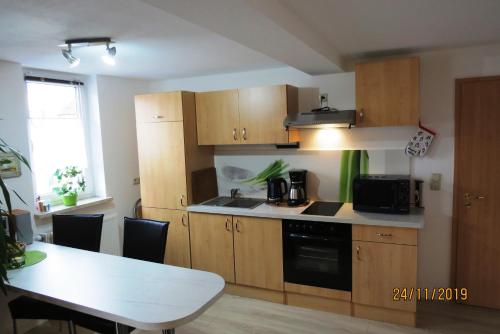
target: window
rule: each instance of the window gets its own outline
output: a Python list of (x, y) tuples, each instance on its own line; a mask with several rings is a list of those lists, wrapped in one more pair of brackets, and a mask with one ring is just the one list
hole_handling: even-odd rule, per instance
[(55, 200), (57, 196), (53, 193), (54, 181), (54, 172), (67, 166), (78, 166), (82, 171), (88, 187), (84, 193), (80, 194), (80, 198), (90, 197), (93, 193), (92, 181), (93, 177), (90, 167), (86, 131), (85, 115), (82, 100), (83, 84), (76, 82), (65, 82), (61, 80), (55, 80), (27, 77), (26, 81), (29, 110), (29, 127), (31, 142), (31, 153), (32, 167), (35, 183), (35, 194), (45, 199)]

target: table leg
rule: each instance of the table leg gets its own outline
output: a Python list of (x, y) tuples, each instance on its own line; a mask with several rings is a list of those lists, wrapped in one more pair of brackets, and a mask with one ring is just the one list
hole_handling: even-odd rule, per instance
[(166, 334), (175, 334), (175, 330), (173, 327), (172, 329), (168, 329), (166, 330)]
[(129, 334), (128, 327), (127, 325), (119, 324), (121, 323), (116, 323), (116, 334)]

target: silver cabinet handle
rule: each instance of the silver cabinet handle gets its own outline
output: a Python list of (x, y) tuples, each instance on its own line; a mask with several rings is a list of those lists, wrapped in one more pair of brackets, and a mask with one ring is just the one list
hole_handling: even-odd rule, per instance
[(165, 117), (161, 115), (154, 115), (153, 118), (157, 119), (161, 119)]
[(183, 193), (180, 197), (180, 204), (183, 208), (184, 207), (186, 206), (184, 202), (184, 197)]
[(236, 141), (237, 141), (237, 129), (235, 128), (233, 128), (233, 140)]
[(247, 132), (246, 128), (243, 128), (242, 132), (242, 136), (243, 140), (245, 140), (246, 142), (247, 138)]
[(226, 231), (231, 231), (231, 221), (228, 219), (226, 219), (225, 226)]
[(360, 246), (357, 246), (356, 249), (357, 260), (361, 260), (360, 255)]
[(240, 226), (240, 221), (238, 220), (236, 220), (236, 231), (239, 233), (241, 233)]
[(480, 196), (476, 196), (475, 199), (478, 200), (482, 200), (486, 198), (487, 197), (483, 196), (479, 195)]
[(187, 218), (185, 214), (183, 214), (181, 218), (181, 221), (183, 226), (188, 227), (188, 224), (186, 218)]
[(364, 110), (365, 109), (361, 108), (359, 114), (360, 121), (362, 122), (364, 118)]
[(390, 233), (376, 233), (377, 236), (382, 237), (392, 237), (392, 234)]

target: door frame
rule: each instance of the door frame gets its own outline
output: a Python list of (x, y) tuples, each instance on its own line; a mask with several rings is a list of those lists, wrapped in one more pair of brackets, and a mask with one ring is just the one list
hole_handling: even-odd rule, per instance
[(459, 219), (458, 221), (459, 211), (459, 205), (460, 195), (458, 191), (459, 170), (458, 155), (461, 150), (458, 139), (460, 134), (459, 126), (458, 126), (461, 120), (461, 90), (462, 84), (470, 82), (478, 82), (485, 81), (500, 80), (500, 75), (488, 76), (464, 78), (455, 79), (455, 90), (454, 133), (454, 167), (453, 190), (452, 230), (452, 243), (450, 281), (452, 287), (456, 288), (457, 276), (457, 261), (458, 241)]

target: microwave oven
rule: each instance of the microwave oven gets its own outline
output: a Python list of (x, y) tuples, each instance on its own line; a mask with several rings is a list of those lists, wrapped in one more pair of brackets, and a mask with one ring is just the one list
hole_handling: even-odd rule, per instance
[(409, 213), (410, 209), (410, 176), (406, 175), (389, 175), (361, 174), (354, 179), (353, 184), (353, 210), (360, 211), (382, 213), (405, 214)]

